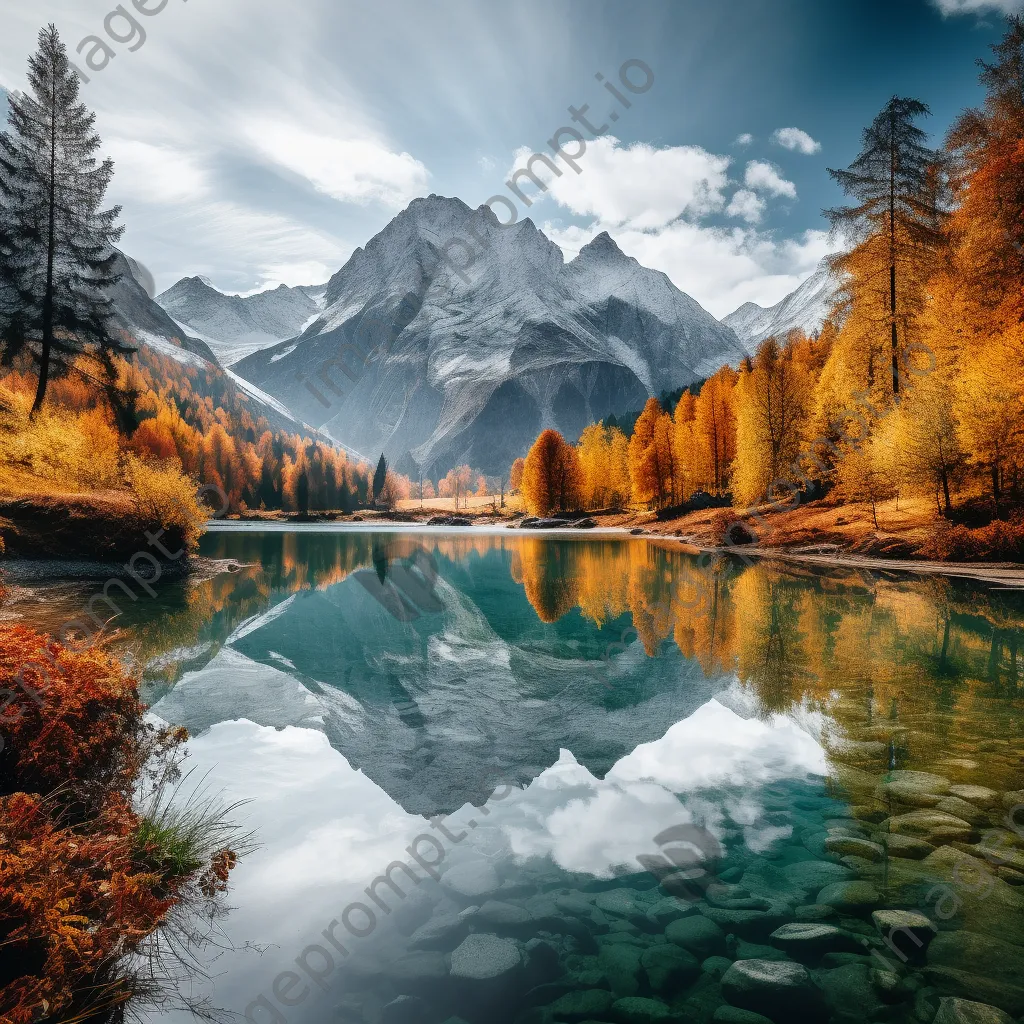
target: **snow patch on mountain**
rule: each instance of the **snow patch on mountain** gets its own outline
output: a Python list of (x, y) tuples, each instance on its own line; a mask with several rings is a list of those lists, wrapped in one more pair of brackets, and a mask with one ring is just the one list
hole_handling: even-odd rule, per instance
[(313, 323), (322, 311), (327, 285), (291, 287), (281, 285), (276, 288), (246, 296), (227, 295), (214, 288), (206, 278), (198, 276), (183, 279), (157, 297), (157, 301), (175, 320), (195, 335), (207, 341), (224, 366), (232, 365), (248, 355), (296, 336)]
[(821, 261), (814, 273), (795, 290), (774, 306), (766, 308), (749, 301), (721, 321), (733, 329), (749, 353), (753, 355), (762, 341), (773, 336), (783, 341), (790, 330), (799, 329), (810, 335), (819, 332), (837, 300), (840, 284), (827, 259)]

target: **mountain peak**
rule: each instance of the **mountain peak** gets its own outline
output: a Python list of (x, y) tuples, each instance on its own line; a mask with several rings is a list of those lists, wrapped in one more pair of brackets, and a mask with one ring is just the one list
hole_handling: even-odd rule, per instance
[(603, 231), (580, 250), (580, 255), (587, 254), (591, 256), (597, 256), (628, 259), (614, 240), (607, 231)]

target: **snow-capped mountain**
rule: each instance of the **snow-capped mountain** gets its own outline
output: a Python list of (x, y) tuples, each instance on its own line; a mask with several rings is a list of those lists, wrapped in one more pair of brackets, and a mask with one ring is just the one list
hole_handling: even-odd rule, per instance
[(281, 285), (277, 288), (247, 296), (225, 295), (201, 277), (184, 278), (155, 299), (180, 326), (206, 342), (226, 367), (252, 353), (299, 334), (321, 310), (326, 285), (291, 287)]
[(819, 264), (814, 273), (793, 292), (774, 306), (766, 308), (749, 301), (721, 321), (733, 329), (750, 354), (754, 354), (759, 344), (772, 335), (782, 341), (790, 330), (799, 329), (808, 334), (819, 332), (836, 301), (840, 284), (825, 258)]
[(560, 249), (528, 220), (503, 228), (487, 206), (474, 210), (459, 200), (434, 195), (416, 200), (353, 256), (328, 284), (323, 310), (300, 336), (247, 356), (233, 370), (305, 418), (363, 451), (384, 451), (400, 470), (436, 475), (463, 461), (492, 474), (507, 469), (545, 427), (555, 426), (573, 441), (587, 424), (612, 412), (639, 407), (649, 396), (684, 385), (746, 354), (737, 337), (661, 274), (624, 255), (607, 234), (601, 234), (566, 265)]

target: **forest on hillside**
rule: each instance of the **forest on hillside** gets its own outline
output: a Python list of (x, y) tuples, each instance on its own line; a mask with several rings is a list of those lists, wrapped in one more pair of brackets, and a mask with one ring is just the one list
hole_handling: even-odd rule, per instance
[(530, 511), (539, 515), (636, 503), (652, 509), (683, 508), (694, 496), (728, 498), (737, 510), (766, 505), (783, 510), (824, 495), (836, 503), (879, 503), (910, 496), (927, 496), (940, 517), (973, 525), (1003, 522), (1024, 552), (1024, 142), (1024, 20), (1014, 17), (990, 61), (980, 62), (985, 106), (962, 112), (940, 148), (931, 148), (922, 124), (930, 111), (918, 100), (893, 97), (863, 132), (861, 152), (849, 168), (830, 172), (850, 203), (825, 212), (846, 248), (833, 259), (833, 270), (842, 284), (839, 300), (819, 335), (769, 338), (738, 369), (723, 367), (693, 394), (687, 389), (673, 406), (651, 397), (628, 435), (610, 421), (588, 427), (575, 446), (554, 431), (544, 431), (515, 473)]

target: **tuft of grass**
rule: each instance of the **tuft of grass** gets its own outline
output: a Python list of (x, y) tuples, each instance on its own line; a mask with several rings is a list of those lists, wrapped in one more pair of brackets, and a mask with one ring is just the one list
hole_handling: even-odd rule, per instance
[(140, 813), (141, 821), (136, 833), (136, 846), (140, 860), (167, 880), (182, 879), (210, 866), (216, 856), (227, 850), (238, 856), (251, 848), (252, 833), (242, 834), (233, 819), (234, 813), (250, 801), (225, 802), (207, 789), (205, 776), (194, 785), (189, 793), (184, 793), (196, 769), (192, 769), (172, 785), (164, 778), (159, 781), (144, 800)]

